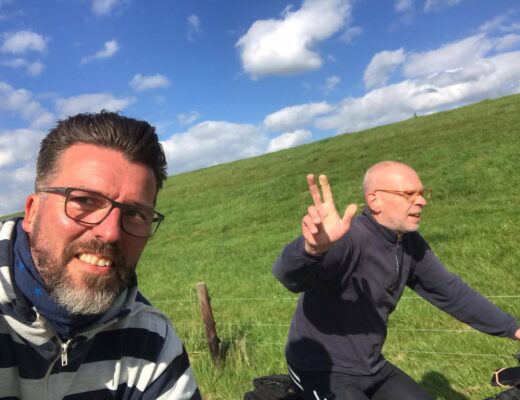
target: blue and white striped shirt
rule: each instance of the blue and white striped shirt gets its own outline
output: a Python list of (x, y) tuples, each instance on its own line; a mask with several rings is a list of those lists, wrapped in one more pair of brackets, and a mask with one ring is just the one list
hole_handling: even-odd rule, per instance
[(120, 295), (112, 307), (102, 319), (65, 342), (58, 337), (49, 322), (33, 308), (29, 306), (15, 288), (12, 273), (12, 250), (16, 219), (0, 223), (0, 400), (54, 400), (58, 399), (75, 400), (112, 399), (159, 400), (201, 400), (200, 394), (185, 350), (168, 318), (149, 304), (136, 287), (129, 288)]

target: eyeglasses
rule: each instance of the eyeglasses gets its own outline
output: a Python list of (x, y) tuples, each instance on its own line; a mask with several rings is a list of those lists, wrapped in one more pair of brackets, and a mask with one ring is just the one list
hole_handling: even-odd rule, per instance
[(430, 199), (432, 191), (431, 189), (425, 189), (418, 191), (400, 191), (390, 190), (378, 189), (374, 191), (376, 192), (379, 191), (393, 194), (398, 195), (402, 197), (407, 201), (411, 203), (412, 203), (420, 196), (421, 196), (425, 199)]
[(149, 238), (155, 233), (161, 222), (165, 217), (150, 207), (138, 206), (120, 203), (98, 193), (83, 189), (72, 187), (47, 187), (39, 189), (40, 192), (57, 193), (61, 194), (65, 196), (65, 213), (69, 218), (82, 223), (90, 225), (97, 225), (103, 222), (114, 208), (119, 208), (121, 211), (120, 223), (123, 231), (132, 236), (143, 238)]

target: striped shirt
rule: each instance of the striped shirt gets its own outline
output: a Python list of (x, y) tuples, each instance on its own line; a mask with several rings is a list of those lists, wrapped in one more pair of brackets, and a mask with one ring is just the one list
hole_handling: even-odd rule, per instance
[(14, 287), (12, 273), (12, 246), (16, 220), (0, 223), (0, 400), (54, 400), (58, 399), (75, 400), (117, 399), (148, 400), (201, 400), (200, 394), (184, 347), (167, 317), (149, 304), (136, 287), (129, 288), (119, 296), (110, 310), (98, 321), (84, 331), (67, 340), (60, 339), (46, 319), (33, 308), (26, 305), (25, 300)]

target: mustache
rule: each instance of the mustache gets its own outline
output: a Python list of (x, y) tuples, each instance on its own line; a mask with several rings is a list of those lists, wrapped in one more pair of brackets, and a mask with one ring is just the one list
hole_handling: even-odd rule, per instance
[(95, 239), (86, 241), (69, 243), (64, 250), (64, 259), (66, 263), (80, 253), (94, 253), (104, 258), (108, 258), (112, 260), (112, 267), (118, 269), (125, 268), (126, 264), (125, 258), (121, 250), (113, 244), (109, 243), (105, 243)]

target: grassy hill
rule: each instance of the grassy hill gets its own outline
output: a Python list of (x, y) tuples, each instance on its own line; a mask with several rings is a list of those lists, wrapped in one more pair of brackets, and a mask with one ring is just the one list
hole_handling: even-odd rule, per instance
[[(519, 308), (520, 214), (518, 207), (520, 196), (520, 96), (511, 96), (429, 116), (418, 117), (402, 122), (353, 134), (342, 135), (288, 150), (171, 177), (159, 197), (157, 208), (167, 215), (167, 219), (146, 250), (139, 271), (141, 288), (152, 302), (169, 314), (186, 343), (204, 399), (240, 399), (251, 387), (251, 378), (272, 373), (286, 373), (283, 348), (296, 297), (284, 289), (271, 275), (270, 267), (284, 245), (300, 233), (300, 220), (310, 203), (304, 175), (311, 172), (328, 174), (339, 210), (352, 201), (362, 204), (361, 181), (365, 170), (376, 162), (387, 159), (398, 160), (412, 165), (419, 173), (425, 186), (433, 188), (433, 195), (425, 211), (421, 231), (444, 264), (505, 310), (520, 317)], [(440, 399), (480, 399), (497, 392), (488, 383), (491, 374), (496, 368), (515, 365), (510, 355), (520, 346), (512, 341), (480, 334), (452, 319), (408, 291), (391, 317), (385, 356), (400, 366)], [(212, 300), (213, 310), (226, 359), (222, 367), (213, 367), (208, 353), (194, 285), (200, 281), (207, 283)]]
[[(238, 400), (250, 389), (253, 377), (286, 372), (283, 348), (297, 297), (286, 290), (271, 275), (271, 266), (284, 245), (300, 234), (300, 221), (311, 201), (305, 179), (307, 173), (328, 174), (340, 214), (347, 203), (355, 202), (362, 206), (361, 180), (367, 168), (378, 161), (389, 159), (408, 163), (418, 171), (425, 186), (433, 189), (433, 195), (423, 215), (421, 232), (444, 264), (506, 311), (520, 317), (519, 273), (520, 247), (517, 241), (520, 235), (520, 95), (516, 95), (352, 134), (343, 135), (288, 150), (170, 177), (159, 196), (157, 209), (166, 214), (166, 220), (146, 249), (138, 270), (141, 289), (148, 298), (171, 317), (188, 350), (203, 395), (206, 400)], [(487, 383), (494, 369), (515, 365), (511, 356), (520, 346), (512, 341), (481, 334), (447, 316), (408, 290), (390, 320), (389, 336), (384, 351), (386, 357), (419, 381), (437, 398), (450, 400), (481, 399), (498, 392)], [(226, 358), (222, 366), (216, 367), (211, 362), (198, 306), (195, 285), (203, 280), (208, 285), (218, 332)]]

